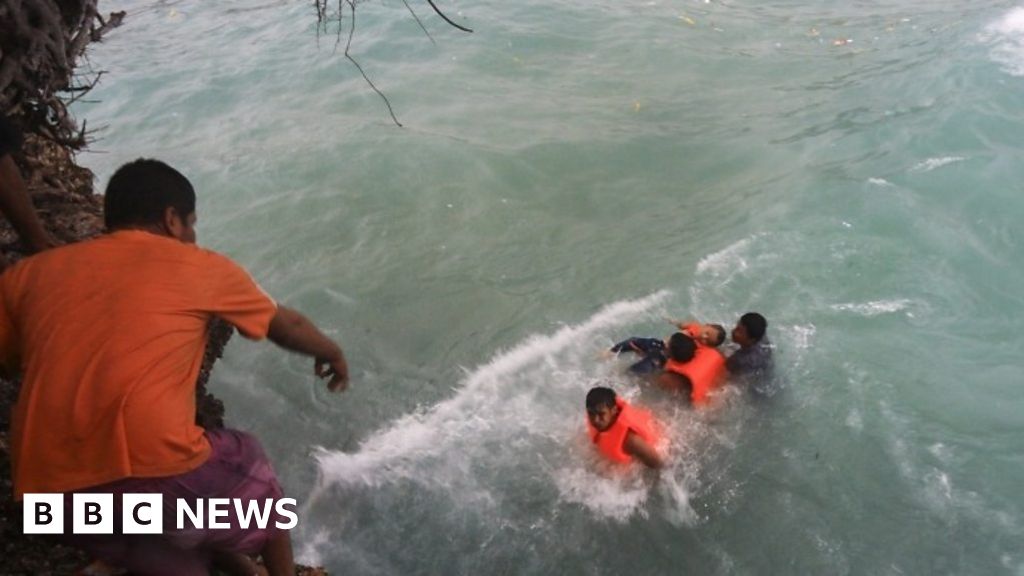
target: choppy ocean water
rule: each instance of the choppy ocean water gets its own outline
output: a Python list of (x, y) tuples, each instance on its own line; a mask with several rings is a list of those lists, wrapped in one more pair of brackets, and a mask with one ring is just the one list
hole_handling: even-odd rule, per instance
[[(343, 55), (349, 14), (337, 52), (334, 23), (318, 40), (315, 13), (309, 2), (108, 2), (100, 8), (128, 10), (126, 23), (91, 51), (91, 65), (107, 74), (76, 114), (105, 129), (82, 161), (96, 171), (100, 187), (119, 164), (141, 155), (162, 158), (182, 169), (200, 190), (199, 241), (242, 262), (273, 296), (308, 313), (344, 345), (354, 373), (350, 391), (328, 395), (303, 360), (237, 338), (215, 373), (214, 389), (227, 400), (231, 424), (260, 435), (289, 492), (305, 505), (295, 540), (300, 558), (346, 574), (680, 574), (1024, 574), (1024, 401), (1022, 373), (1024, 167), (1024, 3), (1009, 1), (716, 1), (439, 3), (470, 35), (457, 32), (411, 1), (435, 42), (424, 35), (401, 1), (359, 2), (351, 52), (390, 100), (404, 128), (394, 127), (382, 102)], [(697, 414), (621, 375), (621, 365), (597, 362), (595, 352), (626, 335), (665, 333), (664, 314), (730, 323), (748, 309), (767, 315), (783, 387), (766, 403), (729, 391), (719, 409)], [(607, 472), (582, 440), (582, 395), (599, 382), (651, 406), (671, 431), (674, 464), (660, 479)]]

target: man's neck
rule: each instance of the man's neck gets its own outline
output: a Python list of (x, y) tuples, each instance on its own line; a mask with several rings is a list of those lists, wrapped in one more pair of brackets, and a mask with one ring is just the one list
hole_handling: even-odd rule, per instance
[(109, 233), (113, 233), (125, 231), (138, 231), (145, 232), (159, 236), (173, 238), (173, 236), (167, 233), (166, 229), (159, 225), (153, 224), (151, 225), (132, 225), (122, 226), (109, 230)]

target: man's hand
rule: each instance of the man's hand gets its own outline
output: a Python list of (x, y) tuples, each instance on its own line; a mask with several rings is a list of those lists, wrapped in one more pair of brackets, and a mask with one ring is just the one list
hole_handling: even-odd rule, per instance
[(300, 313), (284, 306), (278, 306), (277, 312), (271, 321), (267, 338), (283, 348), (311, 356), (315, 359), (314, 372), (320, 378), (329, 378), (328, 389), (332, 391), (341, 391), (347, 387), (349, 378), (347, 362), (341, 348), (324, 334), (310, 321)]
[(333, 392), (340, 392), (345, 390), (348, 385), (348, 369), (346, 360), (339, 350), (339, 354), (335, 359), (331, 360), (324, 358), (317, 358), (314, 367), (316, 375), (321, 378), (331, 377), (328, 383), (328, 389)]

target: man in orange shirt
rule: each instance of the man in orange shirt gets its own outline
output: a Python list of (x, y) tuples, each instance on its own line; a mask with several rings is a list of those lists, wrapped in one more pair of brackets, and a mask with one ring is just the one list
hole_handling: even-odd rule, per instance
[(10, 371), (20, 371), (24, 379), (13, 411), (10, 437), (16, 500), (26, 493), (64, 493), (69, 512), (72, 492), (114, 493), (115, 506), (123, 493), (164, 493), (164, 535), (74, 535), (70, 541), (102, 560), (138, 574), (205, 575), (211, 562), (236, 574), (262, 573), (246, 555), (261, 554), (269, 574), (294, 574), (290, 537), (283, 531), (241, 529), (234, 522), (229, 530), (174, 530), (175, 498), (279, 499), (283, 493), (258, 441), (250, 435), (231, 430), (207, 431), (195, 425), (195, 385), (204, 353), (209, 322), (216, 316), (234, 325), (244, 337), (257, 340), (266, 337), (279, 346), (314, 358), (315, 373), (328, 380), (330, 390), (344, 390), (349, 373), (342, 349), (299, 313), (276, 303), (234, 261), (195, 245), (195, 192), (186, 177), (160, 161), (140, 159), (119, 168), (107, 186), (104, 209), (108, 233), (96, 239), (47, 251), (18, 263), (0, 275), (0, 361)]

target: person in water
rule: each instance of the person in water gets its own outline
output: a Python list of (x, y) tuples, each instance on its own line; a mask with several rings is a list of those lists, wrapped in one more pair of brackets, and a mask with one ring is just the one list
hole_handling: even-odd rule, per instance
[(730, 374), (741, 375), (768, 376), (773, 369), (772, 346), (766, 335), (767, 321), (761, 314), (754, 312), (749, 312), (741, 316), (731, 334), (732, 340), (740, 347), (726, 361), (726, 367)]
[(648, 411), (634, 406), (617, 396), (613, 389), (602, 387), (594, 387), (587, 393), (586, 400), (587, 421), (589, 436), (601, 454), (614, 462), (627, 463), (637, 460), (649, 468), (657, 469), (664, 467), (664, 460), (655, 447), (658, 441), (658, 434), (654, 420)]
[(672, 324), (677, 327), (680, 331), (694, 339), (698, 345), (714, 348), (721, 346), (724, 342), (726, 338), (726, 332), (724, 327), (719, 324), (704, 324), (696, 322), (686, 322), (672, 321)]
[(725, 358), (716, 348), (705, 345), (682, 331), (671, 336), (668, 342), (668, 358), (657, 381), (663, 388), (685, 394), (694, 405), (705, 405), (709, 398), (709, 393), (722, 385), (725, 379)]
[(640, 359), (629, 367), (628, 371), (633, 374), (640, 375), (649, 375), (661, 370), (667, 360), (666, 351), (667, 341), (658, 338), (630, 337), (612, 346), (608, 351), (609, 356), (624, 353), (633, 353), (639, 355)]
[[(626, 352), (631, 352), (641, 356), (639, 360), (629, 367), (629, 372), (638, 375), (650, 375), (662, 370), (668, 358), (666, 351), (669, 341), (656, 338), (634, 336), (617, 343), (608, 350), (608, 354), (620, 354)], [(720, 346), (725, 340), (725, 328), (718, 324), (702, 324), (695, 322), (686, 323), (675, 321), (671, 321), (683, 333), (693, 338), (698, 345), (714, 348)]]

